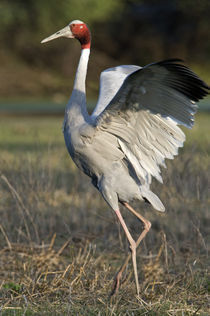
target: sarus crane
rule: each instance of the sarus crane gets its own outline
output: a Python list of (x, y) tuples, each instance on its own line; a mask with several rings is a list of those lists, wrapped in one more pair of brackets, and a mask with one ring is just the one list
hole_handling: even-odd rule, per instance
[[(113, 288), (113, 293), (117, 292), (122, 274), (131, 257), (133, 265), (137, 295), (139, 295), (139, 285), (136, 260), (136, 249), (151, 227), (151, 223), (130, 206), (130, 202), (135, 199), (149, 202), (157, 211), (164, 212), (165, 208), (161, 201), (149, 188), (153, 177), (162, 182), (160, 166), (165, 166), (165, 158), (172, 159), (178, 152), (178, 148), (183, 146), (185, 135), (178, 125), (183, 125), (189, 128), (193, 126), (193, 117), (197, 108), (196, 102), (208, 94), (209, 86), (187, 67), (183, 65), (181, 59), (171, 59), (153, 63), (142, 67), (134, 65), (124, 65), (107, 69), (101, 73), (99, 97), (95, 108), (91, 115), (88, 114), (86, 106), (86, 89), (85, 85), (91, 42), (91, 32), (85, 23), (79, 20), (74, 20), (65, 27), (41, 41), (44, 43), (60, 37), (73, 38), (77, 39), (81, 45), (81, 54), (74, 83), (72, 94), (66, 107), (63, 128), (65, 142), (69, 153), (78, 168), (92, 179), (92, 183), (98, 190), (119, 219), (130, 245), (130, 252), (125, 262), (116, 275)], [(143, 223), (144, 228), (135, 242), (120, 212), (119, 204), (123, 205)]]

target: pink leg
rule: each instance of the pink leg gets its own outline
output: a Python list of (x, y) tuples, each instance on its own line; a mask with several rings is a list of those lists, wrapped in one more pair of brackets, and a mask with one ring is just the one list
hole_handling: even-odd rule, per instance
[(139, 295), (139, 288), (138, 275), (137, 271), (136, 256), (136, 243), (132, 237), (129, 231), (121, 214), (119, 210), (116, 210), (115, 212), (125, 232), (127, 238), (130, 244), (131, 254), (132, 259), (133, 263), (133, 267), (135, 279), (136, 285), (137, 295)]
[[(152, 224), (141, 215), (134, 210), (128, 203), (124, 202), (122, 204), (130, 211), (136, 216), (137, 216), (140, 221), (143, 222), (144, 226), (144, 230), (143, 231), (138, 238), (135, 244), (135, 250), (139, 245), (140, 243), (146, 235), (150, 229)], [(129, 253), (124, 263), (121, 267), (116, 276), (115, 279), (113, 287), (113, 291), (112, 291), (111, 295), (115, 294), (118, 290), (119, 289), (120, 281), (122, 274), (126, 267), (132, 255), (132, 252), (131, 254)]]

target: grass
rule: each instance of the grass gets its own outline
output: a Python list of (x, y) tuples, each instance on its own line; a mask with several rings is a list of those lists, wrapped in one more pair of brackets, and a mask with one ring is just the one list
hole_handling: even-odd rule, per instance
[[(209, 136), (209, 113), (197, 115), (195, 127), (187, 133), (187, 142), (174, 161), (167, 161), (168, 170), (163, 170), (164, 184), (153, 183), (153, 190), (160, 196), (166, 207), (166, 214), (160, 214), (147, 205), (139, 202), (132, 205), (152, 222), (152, 228), (137, 253), (141, 294), (141, 298), (135, 298), (135, 285), (131, 264), (126, 271), (118, 295), (110, 298), (113, 277), (120, 266), (128, 249), (124, 235), (111, 211), (90, 183), (89, 179), (78, 171), (69, 157), (65, 148), (62, 132), (62, 117), (0, 117), (0, 124), (0, 254), (0, 314), (5, 315), (178, 315), (209, 315), (207, 295), (209, 290), (208, 271), (208, 212), (209, 208), (208, 183), (210, 141)], [(123, 209), (122, 213), (136, 239), (141, 229), (139, 223)]]

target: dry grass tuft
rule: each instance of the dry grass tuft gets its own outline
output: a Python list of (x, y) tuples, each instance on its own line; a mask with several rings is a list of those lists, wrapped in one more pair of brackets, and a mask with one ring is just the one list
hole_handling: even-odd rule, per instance
[[(55, 234), (49, 244), (36, 245), (32, 244), (28, 245), (24, 244), (10, 244), (11, 247), (5, 247), (1, 250), (0, 263), (1, 268), (0, 273), (2, 279), (4, 280), (1, 285), (0, 289), (4, 303), (2, 304), (1, 309), (4, 310), (13, 305), (14, 307), (24, 305), (27, 301), (27, 305), (38, 305), (34, 302), (38, 301), (41, 304), (45, 305), (47, 301), (54, 305), (60, 304), (66, 300), (66, 303), (70, 302), (72, 290), (76, 288), (80, 292), (85, 290), (94, 291), (102, 280), (99, 280), (99, 275), (94, 270), (94, 266), (100, 262), (100, 257), (96, 261), (93, 257), (94, 251), (94, 247), (86, 243), (83, 248), (79, 248), (76, 255), (69, 255), (69, 251), (72, 252), (72, 247), (70, 241), (66, 242), (58, 249), (54, 246)], [(68, 257), (63, 251), (68, 252)]]

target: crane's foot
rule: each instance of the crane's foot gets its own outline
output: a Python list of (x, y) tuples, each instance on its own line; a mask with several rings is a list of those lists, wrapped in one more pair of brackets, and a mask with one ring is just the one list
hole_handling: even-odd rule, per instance
[(122, 273), (120, 270), (115, 277), (113, 283), (112, 288), (112, 292), (111, 290), (110, 296), (111, 296), (115, 295), (118, 291), (120, 286), (120, 281), (122, 277)]
[(120, 286), (120, 283), (122, 276), (123, 273), (126, 268), (131, 257), (131, 253), (129, 253), (124, 263), (121, 267), (119, 271), (117, 273), (114, 279), (112, 289), (111, 295), (115, 295), (118, 291)]

